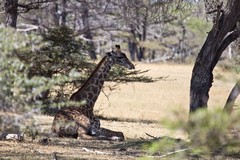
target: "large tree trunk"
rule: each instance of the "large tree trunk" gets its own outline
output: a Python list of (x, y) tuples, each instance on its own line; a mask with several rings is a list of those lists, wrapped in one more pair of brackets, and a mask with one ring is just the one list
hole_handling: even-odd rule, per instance
[(16, 28), (17, 26), (18, 9), (18, 0), (5, 0), (5, 14), (6, 18), (5, 25), (7, 27), (11, 27)]
[(239, 36), (239, 30), (236, 23), (240, 20), (240, 0), (229, 0), (226, 6), (226, 9), (222, 10), (222, 4), (219, 4), (217, 10), (217, 14), (215, 22), (204, 44), (197, 57), (192, 73), (191, 83), (190, 90), (190, 113), (195, 111), (200, 108), (206, 108), (208, 104), (209, 94), (208, 94), (213, 82), (213, 75), (212, 71), (218, 62), (220, 57), (225, 49), (232, 41), (236, 40)]

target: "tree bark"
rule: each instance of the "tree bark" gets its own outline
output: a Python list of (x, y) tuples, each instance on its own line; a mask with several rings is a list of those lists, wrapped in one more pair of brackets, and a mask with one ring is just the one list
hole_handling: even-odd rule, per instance
[(18, 10), (18, 0), (5, 0), (5, 17), (6, 15), (5, 26), (7, 27), (11, 27), (16, 28), (17, 26)]
[(209, 94), (208, 94), (212, 85), (213, 79), (213, 75), (212, 71), (218, 62), (221, 55), (228, 45), (239, 37), (239, 29), (235, 26), (240, 19), (240, 0), (229, 0), (226, 6), (226, 10), (222, 10), (222, 4), (218, 5), (217, 12), (216, 20), (206, 40), (197, 57), (192, 73), (191, 83), (190, 90), (190, 114), (200, 108), (207, 108), (208, 104)]

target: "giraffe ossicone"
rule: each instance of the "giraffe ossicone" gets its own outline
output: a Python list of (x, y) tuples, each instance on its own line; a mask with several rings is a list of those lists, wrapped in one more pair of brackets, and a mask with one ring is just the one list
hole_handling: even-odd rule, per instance
[(86, 81), (81, 87), (80, 89), (71, 95), (70, 100), (75, 101), (85, 101), (86, 103), (82, 106), (72, 106), (64, 107), (56, 114), (52, 123), (52, 132), (60, 137), (72, 137), (80, 139), (92, 139), (113, 140), (117, 140), (121, 141), (124, 140), (124, 134), (121, 132), (114, 131), (104, 128), (100, 127), (100, 120), (94, 115), (93, 111), (95, 103), (100, 93), (100, 92), (112, 66), (116, 64), (121, 65), (129, 69), (133, 69), (136, 67), (132, 63), (127, 57), (126, 54), (121, 51), (120, 45), (115, 45), (116, 49), (114, 51), (108, 52), (106, 54), (98, 64), (94, 71), (92, 72), (90, 76)]

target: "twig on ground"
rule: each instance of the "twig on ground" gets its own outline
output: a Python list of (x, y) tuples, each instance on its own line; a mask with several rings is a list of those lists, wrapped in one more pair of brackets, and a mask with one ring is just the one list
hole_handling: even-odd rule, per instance
[(182, 149), (171, 152), (169, 152), (163, 155), (159, 156), (148, 156), (146, 157), (153, 158), (164, 158), (171, 155), (182, 152), (189, 150), (191, 149), (189, 148), (184, 148), (186, 149)]
[(161, 137), (156, 137), (151, 135), (147, 133), (145, 133), (146, 135), (154, 139), (159, 139)]
[(0, 134), (0, 140), (10, 140), (23, 141), (24, 139), (24, 133), (20, 134), (16, 134), (3, 132), (4, 133)]
[(112, 154), (110, 153), (105, 152), (94, 150), (93, 150), (83, 147), (82, 149), (87, 152), (99, 154), (106, 155)]

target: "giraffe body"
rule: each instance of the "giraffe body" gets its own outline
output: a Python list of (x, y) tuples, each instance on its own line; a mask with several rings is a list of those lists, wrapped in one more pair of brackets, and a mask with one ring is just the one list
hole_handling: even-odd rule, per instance
[(122, 132), (113, 131), (105, 128), (100, 127), (100, 120), (94, 116), (93, 109), (96, 101), (99, 95), (105, 80), (106, 79), (111, 68), (115, 64), (119, 64), (124, 66), (130, 69), (134, 69), (134, 65), (128, 59), (125, 54), (120, 51), (120, 45), (119, 48), (116, 44), (117, 49), (114, 53), (114, 51), (106, 53), (106, 56), (101, 60), (96, 68), (85, 83), (84, 83), (82, 87), (70, 97), (70, 100), (77, 101), (83, 101), (87, 102), (82, 106), (77, 106), (65, 107), (60, 110), (55, 116), (52, 125), (52, 132), (56, 134), (60, 137), (72, 137), (82, 139), (94, 139), (115, 140), (124, 140), (124, 136)]

